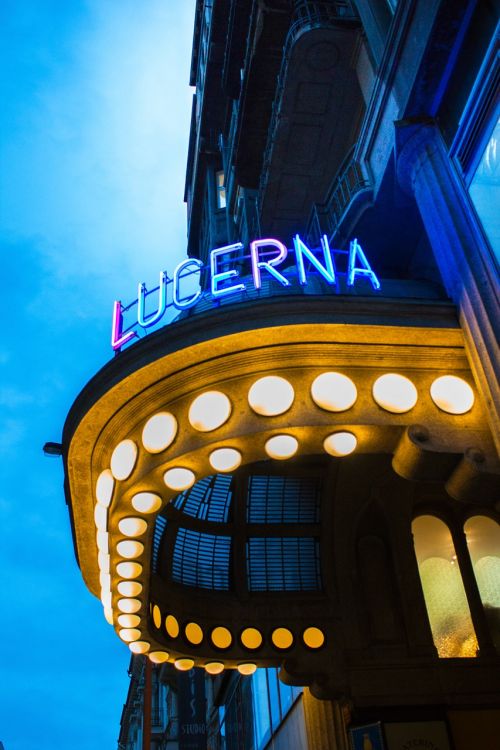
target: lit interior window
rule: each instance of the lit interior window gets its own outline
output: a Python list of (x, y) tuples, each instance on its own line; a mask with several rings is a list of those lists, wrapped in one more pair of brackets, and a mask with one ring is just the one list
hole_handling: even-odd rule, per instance
[(500, 264), (500, 215), (498, 208), (500, 201), (500, 118), (496, 123), (493, 131), (484, 151), (469, 188), (469, 192), (496, 259)]
[(478, 645), (450, 531), (443, 521), (435, 517), (426, 515), (415, 519), (412, 525), (416, 557), (429, 621), (435, 646), (440, 658), (463, 657), (476, 657)]
[(492, 638), (498, 651), (500, 651), (500, 525), (490, 518), (483, 516), (474, 516), (466, 522), (464, 528), (466, 535), (467, 543), (481, 599)]
[(226, 207), (226, 199), (225, 176), (224, 171), (217, 171), (215, 176), (216, 178), (217, 202), (217, 208), (222, 209)]

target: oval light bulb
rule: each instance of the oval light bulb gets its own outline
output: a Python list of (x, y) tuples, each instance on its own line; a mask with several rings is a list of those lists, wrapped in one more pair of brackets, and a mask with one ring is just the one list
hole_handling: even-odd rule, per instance
[(284, 378), (272, 375), (263, 377), (254, 382), (250, 388), (248, 394), (248, 401), (253, 411), (262, 416), (275, 416), (283, 413), (289, 409), (293, 403), (295, 394), (292, 385)]
[(160, 412), (151, 417), (145, 424), (142, 434), (142, 442), (145, 449), (151, 453), (158, 453), (164, 450), (171, 445), (176, 436), (178, 427), (176, 418), (171, 413), (165, 412)]
[(195, 398), (189, 409), (188, 418), (190, 423), (193, 428), (199, 431), (206, 432), (216, 429), (227, 421), (231, 413), (231, 403), (229, 399), (225, 394), (218, 391), (208, 391)]
[(132, 440), (126, 439), (119, 443), (115, 448), (111, 457), (111, 471), (115, 479), (120, 480), (125, 480), (130, 476), (135, 466), (137, 455), (137, 446)]

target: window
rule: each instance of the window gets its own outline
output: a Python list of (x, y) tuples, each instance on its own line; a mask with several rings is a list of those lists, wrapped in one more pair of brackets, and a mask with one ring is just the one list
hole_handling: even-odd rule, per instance
[(225, 176), (224, 171), (217, 171), (215, 176), (216, 178), (217, 202), (217, 208), (222, 209), (226, 208), (226, 199)]
[(252, 697), (254, 722), (255, 750), (262, 750), (267, 747), (272, 735), (276, 734), (281, 724), (303, 689), (285, 685), (278, 680), (278, 669), (272, 668), (270, 669), (258, 669), (252, 676)]
[(464, 527), (469, 552), (481, 599), (486, 615), (491, 635), (496, 647), (500, 652), (500, 526), (493, 519), (483, 516), (474, 516), (467, 521)]
[(496, 122), (469, 187), (469, 193), (483, 227), (491, 246), (497, 262), (500, 263), (500, 214), (498, 210), (500, 203), (500, 117)]
[(434, 516), (426, 515), (415, 519), (412, 525), (416, 557), (429, 621), (435, 646), (440, 658), (461, 657), (476, 657), (478, 645), (450, 531), (444, 522)]

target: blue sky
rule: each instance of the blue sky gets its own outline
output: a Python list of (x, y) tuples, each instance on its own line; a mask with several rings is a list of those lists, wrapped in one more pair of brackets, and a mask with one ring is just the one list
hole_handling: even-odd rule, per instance
[(76, 565), (64, 497), (62, 460), (43, 457), (42, 446), (47, 441), (60, 441), (64, 419), (74, 399), (90, 377), (112, 356), (109, 341), (113, 299), (133, 300), (139, 280), (156, 285), (159, 271), (183, 259), (185, 251), (185, 207), (182, 201), (192, 92), (188, 84), (195, 0), (2, 0), (0, 8), (1, 101), (0, 265), (3, 296), (0, 347), (0, 562), (2, 589), (2, 651), (0, 673), (0, 739), (8, 750), (40, 750), (69, 747), (73, 750), (103, 750), (116, 747), (121, 709), (127, 693), (129, 652), (103, 618), (101, 605), (86, 589)]

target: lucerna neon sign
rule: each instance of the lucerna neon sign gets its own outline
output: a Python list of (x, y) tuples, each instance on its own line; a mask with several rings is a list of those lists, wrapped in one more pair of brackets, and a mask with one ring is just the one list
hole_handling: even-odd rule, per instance
[[(380, 283), (357, 240), (350, 241), (349, 251), (331, 249), (326, 234), (321, 237), (321, 261), (297, 234), (294, 238), (294, 248), (298, 283), (304, 287), (308, 282), (308, 268), (313, 267), (329, 285), (336, 285), (338, 276), (346, 276), (347, 287), (353, 287), (358, 279), (364, 279), (370, 282), (374, 290), (380, 290)], [(138, 284), (137, 323), (142, 329), (157, 325), (167, 310), (167, 283), (172, 282), (172, 305), (178, 310), (182, 311), (192, 307), (200, 300), (204, 290), (200, 288), (187, 298), (182, 297), (180, 289), (181, 279), (191, 273), (200, 273), (204, 266), (200, 260), (190, 258), (177, 265), (170, 280), (164, 271), (160, 273), (160, 281), (158, 289), (158, 306), (154, 313), (146, 314), (146, 298), (148, 294), (144, 283)], [(216, 302), (231, 295), (246, 292), (246, 285), (236, 268), (228, 268), (228, 258), (233, 254), (233, 259), (241, 260), (243, 243), (239, 242), (212, 250), (209, 255), (210, 293), (212, 300)], [(291, 281), (277, 269), (286, 260), (289, 251), (281, 241), (272, 238), (254, 240), (250, 244), (250, 261), (253, 286), (258, 291), (262, 286), (262, 274), (266, 273), (284, 287), (291, 286)], [(120, 301), (114, 301), (111, 343), (113, 350), (118, 350), (138, 335), (134, 330), (123, 331), (123, 309)], [(347, 255), (347, 271), (341, 273), (337, 270), (334, 255)], [(221, 270), (222, 263), (225, 270)]]

